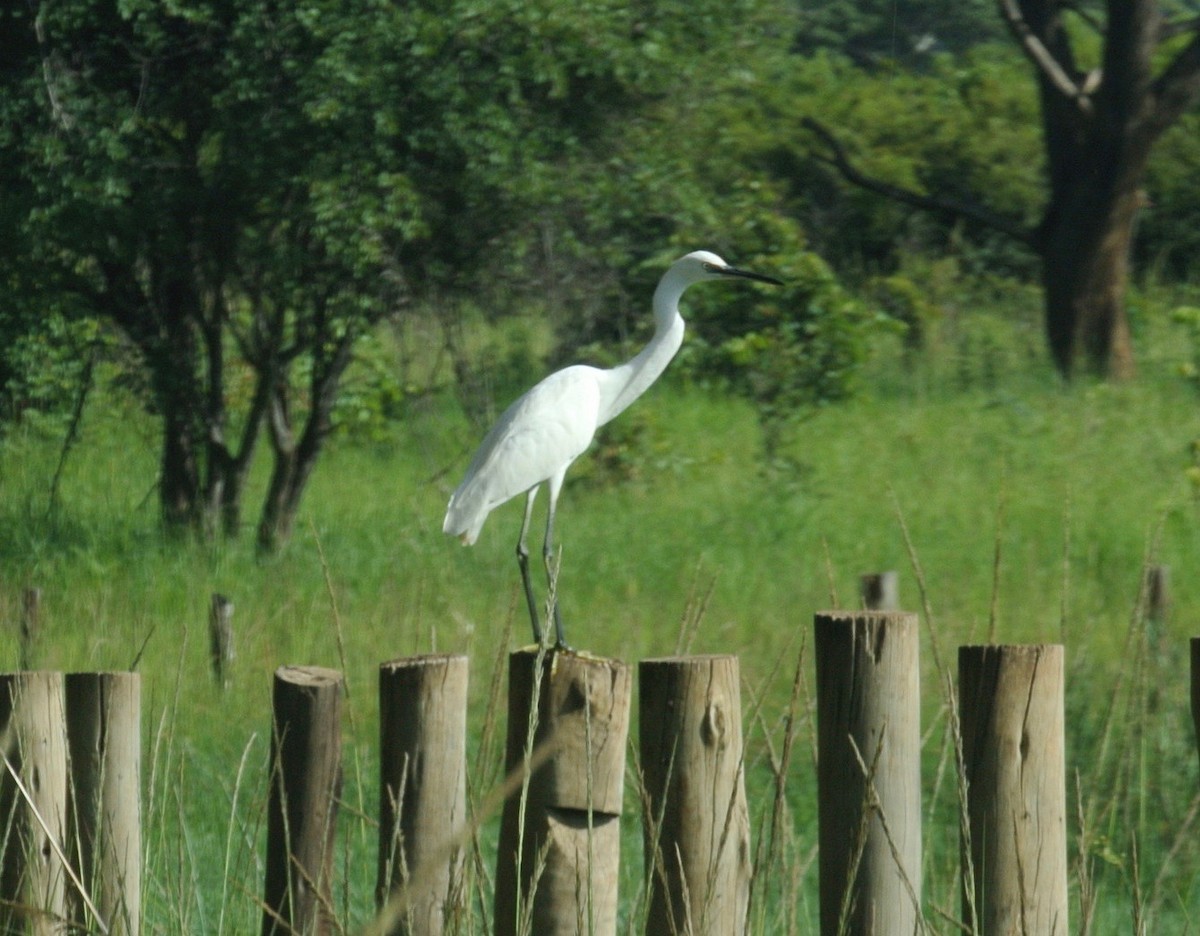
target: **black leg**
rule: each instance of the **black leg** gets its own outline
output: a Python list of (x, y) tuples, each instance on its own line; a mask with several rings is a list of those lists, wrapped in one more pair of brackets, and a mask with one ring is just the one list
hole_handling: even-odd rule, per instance
[(531, 624), (535, 643), (540, 644), (543, 638), (543, 633), (539, 621), (536, 599), (533, 592), (528, 567), (529, 552), (526, 543), (526, 537), (537, 489), (536, 487), (528, 492), (523, 521), (517, 547), (517, 558), (522, 578), (522, 582), (530, 616)]

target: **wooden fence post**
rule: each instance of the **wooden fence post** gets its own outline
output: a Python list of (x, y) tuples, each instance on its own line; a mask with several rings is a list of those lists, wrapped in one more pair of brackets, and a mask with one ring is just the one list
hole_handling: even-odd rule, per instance
[(749, 819), (745, 794), (738, 657), (729, 655), (676, 657), (641, 661), (639, 669), (640, 707), (640, 753), (644, 784), (644, 857), (649, 889), (648, 933), (728, 936), (745, 932), (751, 871)]
[(1198, 754), (1200, 754), (1200, 637), (1192, 637), (1190, 641), (1190, 659), (1191, 663), (1190, 672), (1190, 688), (1191, 708)]
[[(523, 648), (510, 654), (506, 763), (509, 773), (523, 774), (530, 757), (536, 760), (524, 795), (520, 788), (504, 802), (497, 862), (494, 932), (499, 936), (528, 932), (539, 934), (616, 934), (619, 832), (631, 690), (630, 668), (620, 661), (562, 652), (546, 653), (539, 668), (537, 651)], [(531, 718), (537, 719), (530, 749)]]
[(62, 674), (51, 672), (26, 672), (0, 675), (0, 733), (6, 762), (0, 770), (0, 845), (0, 932), (58, 936), (67, 932), (65, 893), (68, 879), (57, 849), (64, 847), (67, 822), (67, 753)]
[[(465, 896), (462, 892), (462, 851), (454, 838), (464, 826), (466, 809), (466, 729), (468, 657), (460, 655), (430, 655), (395, 660), (380, 665), (379, 684), (381, 757), (380, 772), (380, 823), (376, 901), (395, 923), (387, 932), (416, 936), (439, 936), (457, 908), (464, 909)], [(403, 901), (388, 907), (392, 894)]]
[(963, 912), (967, 925), (984, 936), (1025, 932), (1056, 936), (1068, 934), (1068, 911), (1063, 681), (1063, 649), (1061, 645), (965, 646), (959, 649), (959, 699), (963, 757), (967, 783), (969, 848), (963, 847), (964, 860), (969, 853), (973, 874), (963, 873), (965, 891)]
[(897, 571), (883, 571), (885, 572), (865, 574), (860, 577), (860, 591), (863, 607), (868, 610), (889, 611), (900, 610), (899, 593), (899, 577)]
[(331, 890), (334, 835), (341, 784), (341, 705), (343, 678), (340, 672), (322, 667), (283, 666), (275, 671), (264, 906), (262, 932), (266, 936), (296, 933), (321, 935), (333, 931), (333, 910)]
[(1167, 622), (1171, 605), (1170, 582), (1170, 567), (1166, 565), (1152, 565), (1145, 570), (1146, 584), (1146, 616), (1149, 621), (1159, 626), (1163, 626)]
[(817, 704), (820, 931), (825, 936), (842, 933), (911, 936), (924, 923), (920, 905), (922, 889), (920, 759), (919, 629), (916, 613), (879, 611), (831, 612), (818, 613), (814, 618)]
[(227, 688), (229, 681), (229, 669), (235, 656), (232, 621), (235, 604), (227, 597), (218, 593), (213, 593), (210, 602), (209, 626), (210, 640), (210, 656), (214, 677), (221, 689)]
[[(70, 854), (110, 935), (138, 936), (141, 916), (140, 701), (140, 674), (130, 672), (68, 674), (65, 679), (66, 720), (72, 791), (72, 829)], [(79, 899), (71, 899), (74, 920), (90, 933), (92, 925), (86, 906)]]

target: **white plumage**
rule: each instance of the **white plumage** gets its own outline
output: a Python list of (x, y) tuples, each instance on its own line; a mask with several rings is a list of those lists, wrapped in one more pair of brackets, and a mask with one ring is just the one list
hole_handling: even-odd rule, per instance
[[(633, 359), (609, 370), (576, 364), (551, 374), (516, 400), (502, 415), (480, 445), (463, 480), (450, 498), (443, 526), (444, 533), (458, 536), (465, 545), (474, 544), (490, 511), (521, 493), (528, 495), (516, 553), (536, 640), (542, 640), (535, 600), (529, 578), (526, 536), (536, 492), (544, 481), (550, 487), (543, 557), (550, 576), (555, 508), (567, 469), (590, 445), (597, 429), (622, 412), (658, 378), (681, 345), (685, 326), (677, 306), (684, 291), (694, 283), (726, 277), (739, 277), (779, 284), (778, 280), (729, 266), (719, 256), (707, 251), (694, 251), (676, 261), (661, 278), (653, 297), (655, 335)], [(558, 647), (566, 647), (556, 600), (554, 611)]]

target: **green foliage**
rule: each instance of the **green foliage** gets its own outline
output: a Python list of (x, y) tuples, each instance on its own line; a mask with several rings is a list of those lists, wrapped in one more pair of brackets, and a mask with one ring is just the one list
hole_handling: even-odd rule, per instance
[(888, 317), (902, 327), (905, 347), (915, 350), (925, 348), (929, 333), (940, 313), (938, 306), (928, 298), (925, 289), (908, 276), (898, 273), (871, 278), (864, 285), (866, 295), (885, 312)]
[(807, 219), (811, 245), (839, 269), (892, 269), (906, 252), (954, 253), (974, 272), (1029, 274), (1033, 260), (1026, 252), (995, 232), (918, 212), (883, 197), (846, 184), (834, 168), (812, 157), (822, 155), (821, 146), (798, 123), (810, 115), (834, 130), (862, 171), (896, 185), (991, 208), (993, 212), (1024, 224), (1036, 224), (1044, 201), (1043, 161), (1036, 92), (1026, 61), (1007, 45), (987, 45), (958, 56), (940, 55), (924, 71), (868, 71), (829, 53), (795, 61), (775, 93), (774, 111), (787, 126), (786, 144), (767, 154), (774, 174), (787, 183), (794, 211)]
[(822, 50), (839, 50), (861, 64), (876, 66), (898, 61), (912, 67), (927, 62), (933, 53), (948, 51), (960, 52), (980, 43), (999, 38), (1003, 28), (994, 3), (989, 0), (935, 0), (865, 0), (818, 0), (803, 5), (794, 44), (799, 52), (809, 54)]
[(1185, 336), (1183, 344), (1189, 351), (1188, 357), (1178, 365), (1179, 374), (1200, 392), (1200, 306), (1182, 305), (1172, 309), (1171, 320), (1183, 330)]
[(99, 352), (102, 341), (98, 323), (93, 319), (70, 319), (58, 313), (51, 313), (35, 321), (23, 322), (17, 317), (0, 317), (0, 330), (5, 333), (0, 339), (0, 423), (29, 422), (50, 432), (61, 433), (71, 408), (81, 392), (88, 360)]
[(755, 264), (784, 280), (785, 286), (776, 290), (747, 290), (745, 296), (731, 296), (732, 290), (721, 290), (721, 295), (698, 297), (691, 307), (697, 335), (684, 359), (684, 370), (694, 378), (729, 388), (751, 400), (763, 428), (766, 453), (771, 462), (779, 458), (787, 430), (816, 405), (841, 400), (851, 392), (855, 370), (865, 357), (869, 317), (864, 307), (844, 291), (826, 264), (815, 255), (804, 251), (775, 257), (772, 265)]
[(1188, 281), (1191, 277), (1196, 256), (1200, 255), (1200, 174), (1200, 155), (1195, 144), (1200, 128), (1200, 114), (1189, 114), (1167, 132), (1156, 145), (1154, 156), (1149, 165), (1145, 182), (1145, 201), (1138, 218), (1135, 245), (1135, 259), (1159, 277), (1171, 281)]
[(366, 333), (357, 343), (355, 362), (342, 387), (331, 415), (334, 428), (339, 434), (357, 442), (381, 442), (387, 439), (392, 425), (403, 418), (408, 397), (414, 388), (404, 386), (400, 379), (393, 356), (376, 331)]

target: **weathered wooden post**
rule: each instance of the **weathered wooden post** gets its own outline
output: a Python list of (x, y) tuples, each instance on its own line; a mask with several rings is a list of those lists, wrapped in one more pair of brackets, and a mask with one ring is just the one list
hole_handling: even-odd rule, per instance
[(868, 610), (889, 611), (900, 610), (899, 593), (899, 577), (897, 571), (888, 571), (866, 574), (860, 576), (860, 591), (863, 607)]
[[(541, 760), (521, 788), (506, 799), (502, 817), (495, 889), (495, 934), (502, 936), (531, 932), (539, 935), (616, 934), (620, 820), (631, 689), (630, 667), (620, 661), (555, 650), (544, 655), (539, 666), (538, 652), (526, 648), (510, 654), (506, 770), (521, 775), (532, 756)], [(547, 746), (551, 749), (544, 760), (537, 754)]]
[[(1045, 936), (1065, 936), (1068, 932), (1068, 911), (1063, 681), (1063, 649), (1061, 645), (965, 646), (959, 649), (959, 698), (963, 759), (966, 776), (973, 896), (964, 892), (964, 915), (967, 925), (984, 936), (1005, 936), (1012, 933), (1036, 933)], [(964, 867), (964, 887), (969, 878)]]
[(456, 909), (463, 907), (461, 850), (455, 840), (464, 825), (466, 810), (466, 730), (468, 657), (460, 655), (428, 655), (395, 660), (380, 665), (379, 682), (381, 759), (380, 825), (376, 905), (384, 909), (393, 898), (397, 905), (388, 908), (394, 923), (389, 932), (414, 936), (436, 936), (446, 930)]
[(1155, 714), (1163, 707), (1163, 681), (1159, 676), (1173, 666), (1168, 628), (1171, 604), (1170, 566), (1158, 564), (1146, 567), (1144, 572), (1145, 606), (1145, 643), (1149, 673), (1146, 694), (1146, 705), (1148, 713)]
[(67, 816), (67, 753), (62, 674), (51, 672), (26, 672), (0, 675), (0, 731), (5, 761), (0, 774), (0, 845), (0, 932), (58, 936), (67, 932), (65, 893), (69, 882), (58, 850), (66, 840)]
[(1190, 641), (1191, 676), (1190, 685), (1191, 708), (1198, 754), (1200, 754), (1200, 637), (1193, 637)]
[[(72, 788), (70, 854), (109, 933), (136, 936), (140, 931), (141, 914), (140, 703), (140, 674), (130, 672), (70, 673), (65, 678), (66, 723)], [(87, 932), (95, 926), (86, 905), (75, 895), (70, 901), (73, 919)]]
[(828, 611), (814, 615), (817, 704), (820, 922), (823, 936), (843, 933), (906, 936), (918, 931), (922, 885), (921, 844), (919, 633), (916, 613), (875, 611), (845, 612)]
[(209, 618), (210, 656), (214, 677), (221, 689), (228, 687), (229, 677), (229, 669), (235, 656), (232, 621), (234, 610), (234, 604), (228, 597), (214, 592), (211, 597)]
[(722, 936), (744, 933), (752, 867), (748, 811), (745, 796), (738, 657), (730, 655), (663, 658), (642, 661), (639, 668), (640, 706), (640, 754), (645, 786), (644, 859), (650, 889), (647, 933)]
[(1170, 567), (1166, 565), (1152, 565), (1145, 570), (1146, 582), (1146, 615), (1149, 621), (1161, 627), (1166, 623), (1169, 616), (1171, 602), (1170, 587)]
[(334, 835), (341, 782), (341, 708), (343, 677), (338, 671), (321, 667), (282, 666), (274, 675), (272, 736), (265, 891), (262, 934), (269, 936), (297, 933), (322, 935), (333, 930), (333, 908), (331, 890)]

